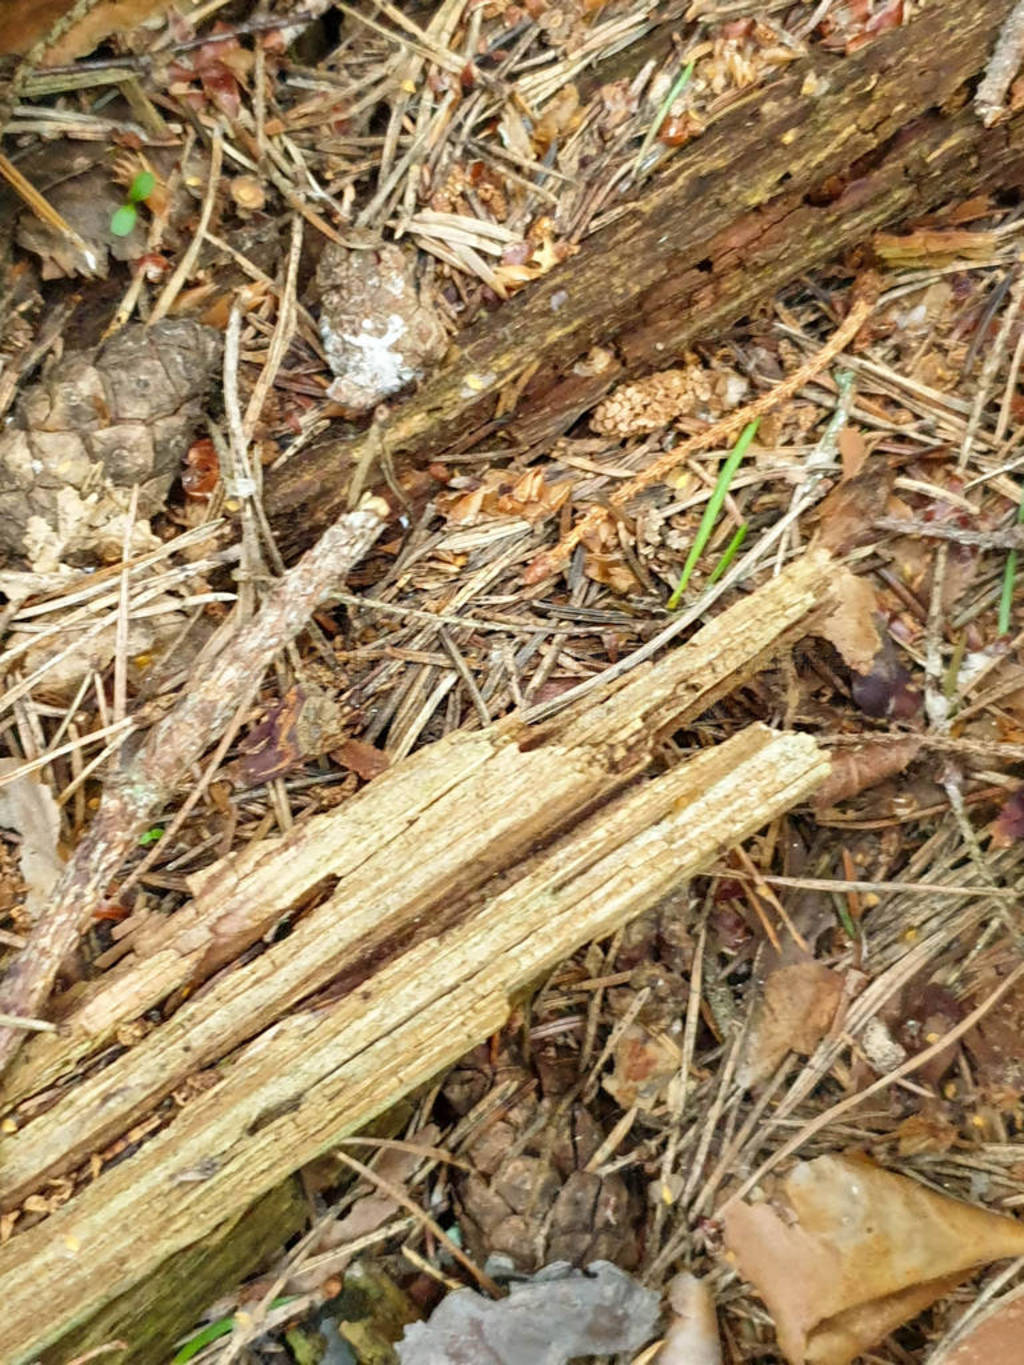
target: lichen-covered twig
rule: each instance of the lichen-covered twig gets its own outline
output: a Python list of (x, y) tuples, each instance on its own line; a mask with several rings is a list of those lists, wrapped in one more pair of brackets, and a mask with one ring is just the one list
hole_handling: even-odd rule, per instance
[(593, 507), (556, 546), (536, 557), (524, 570), (524, 581), (529, 584), (539, 583), (563, 567), (578, 544), (616, 509), (624, 506), (645, 489), (665, 478), (668, 473), (698, 452), (729, 441), (746, 426), (790, 398), (835, 358), (855, 336), (873, 309), (878, 293), (877, 276), (865, 275), (859, 283), (856, 297), (849, 314), (826, 344), (813, 356), (773, 389), (684, 442), (665, 452), (649, 466), (616, 490), (605, 505)]
[(1024, 51), (1024, 0), (1019, 0), (1004, 23), (981, 82), (975, 94), (974, 106), (985, 127), (990, 127), (1003, 117), (1005, 96), (1020, 67)]
[[(202, 665), (176, 706), (149, 731), (143, 743), (108, 784), (96, 816), (65, 869), (48, 906), (0, 986), (0, 1013), (28, 1019), (39, 1015), (63, 961), (74, 948), (80, 932), (102, 902), (128, 853), (134, 848), (141, 828), (165, 803), (234, 714), (239, 702), (278, 652), (305, 627), (314, 609), (371, 547), (384, 526), (388, 506), (379, 498), (368, 498), (360, 508), (339, 518), (268, 594), (259, 611), (221, 653)], [(0, 1025), (0, 1073), (14, 1056), (26, 1036), (20, 1029)]]

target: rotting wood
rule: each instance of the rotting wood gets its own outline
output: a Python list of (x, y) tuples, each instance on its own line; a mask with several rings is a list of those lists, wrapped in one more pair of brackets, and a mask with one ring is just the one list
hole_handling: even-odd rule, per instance
[[(581, 252), (462, 335), (445, 364), (387, 419), (388, 452), (424, 460), (449, 446), (467, 447), (483, 435), (522, 451), (544, 446), (598, 400), (620, 376), (663, 366), (700, 334), (725, 326), (786, 283), (896, 219), (927, 210), (963, 190), (970, 193), (1024, 181), (1024, 116), (986, 129), (961, 97), (961, 86), (983, 70), (1011, 0), (966, 0), (957, 6), (927, 5), (907, 24), (843, 59), (816, 52), (734, 109), (679, 155), (674, 170), (611, 225), (584, 243)], [(268, 509), (286, 547), (296, 549), (345, 503), (348, 467), (367, 455), (373, 435), (329, 442), (304, 454), (268, 481)], [(618, 360), (603, 376), (574, 376), (572, 366), (597, 341), (618, 351)], [(516, 414), (492, 422), (495, 399), (540, 358), (544, 362), (520, 396)]]
[[(27, 1360), (182, 1248), (211, 1231), (343, 1134), (355, 1131), (503, 1022), (509, 996), (545, 966), (653, 904), (673, 883), (698, 871), (730, 844), (808, 795), (829, 771), (829, 761), (807, 736), (776, 736), (758, 726), (650, 781), (644, 777), (658, 743), (809, 630), (830, 606), (835, 564), (826, 551), (811, 551), (781, 575), (707, 624), (690, 642), (540, 728), (501, 724), (482, 735), (464, 735), (423, 750), (342, 808), (208, 870), (197, 892), (207, 917), (187, 920), (191, 978), (222, 938), (229, 956), (265, 929), (307, 889), (338, 875), (334, 893), (261, 957), (219, 975), (136, 1048), (67, 1095), (0, 1145), (6, 1199), (36, 1187), (50, 1171), (87, 1158), (104, 1134), (124, 1131), (181, 1077), (218, 1061), (219, 1084), (189, 1104), (143, 1148), (84, 1187), (70, 1203), (0, 1251), (0, 1360)], [(433, 795), (409, 817), (409, 799), (432, 770)], [(332, 1001), (309, 995), (333, 980)], [(36, 1310), (41, 1294), (51, 1307), (45, 1323)], [(402, 792), (402, 769), (418, 773)], [(366, 833), (382, 831), (381, 851)]]
[(29, 1040), (0, 1091), (5, 1107), (49, 1085), (177, 989), (194, 988), (257, 941), (318, 886), (330, 883), (332, 894), (300, 920), (288, 938), (184, 1004), (154, 1037), (72, 1091), (61, 1104), (4, 1144), (0, 1199), (9, 1207), (39, 1178), (81, 1158), (176, 1085), (184, 1075), (237, 1045), (360, 960), (370, 945), (396, 938), (514, 863), (529, 849), (642, 772), (662, 738), (704, 711), (810, 628), (830, 602), (837, 568), (826, 551), (812, 551), (750, 597), (710, 621), (685, 646), (642, 668), (604, 698), (587, 700), (546, 726), (525, 731), (514, 723), (447, 737), (382, 775), (340, 809), (311, 818), (282, 838), (252, 844), (189, 880), (195, 898), (162, 927), (140, 935), (132, 957), (79, 993), (63, 1016), (61, 1032)]
[[(151, 728), (136, 751), (125, 756), (120, 767), (108, 778), (100, 807), (65, 868), (42, 915), (32, 927), (25, 945), (0, 981), (0, 1014), (25, 1017), (38, 1015), (62, 964), (76, 946), (82, 927), (89, 924), (146, 820), (166, 802), (207, 748), (219, 738), (235, 712), (250, 701), (266, 669), (280, 649), (302, 631), (331, 586), (365, 555), (383, 530), (388, 505), (372, 496), (330, 525), (318, 541), (268, 592), (257, 615), (222, 644), (220, 651), (199, 659), (189, 685), (172, 709)], [(0, 1072), (21, 1046), (25, 1036), (22, 1030), (0, 1026)]]
[(309, 1204), (296, 1177), (280, 1183), (236, 1221), (221, 1226), (168, 1259), (150, 1279), (121, 1295), (55, 1346), (38, 1356), (39, 1365), (62, 1365), (113, 1340), (125, 1341), (129, 1350), (98, 1357), (125, 1365), (168, 1365), (168, 1346), (190, 1330), (217, 1297), (236, 1289), (241, 1280), (269, 1263), (290, 1237), (302, 1229), (309, 1216)]
[(604, 937), (708, 865), (734, 839), (743, 839), (810, 794), (829, 772), (829, 760), (810, 735), (783, 734), (757, 724), (652, 780), (636, 783), (527, 863), (524, 872), (495, 894), (476, 898), (459, 921), (401, 951), (338, 1002), (309, 1007), (289, 1016), (232, 1056), (219, 1085), (198, 1097), (138, 1153), (91, 1181), (76, 1198), (0, 1250), (0, 1359), (21, 1365), (62, 1336), (69, 1323), (97, 1310), (171, 1255), (234, 1216), (293, 1170), (363, 1124), (506, 1022), (509, 998), (591, 937)]

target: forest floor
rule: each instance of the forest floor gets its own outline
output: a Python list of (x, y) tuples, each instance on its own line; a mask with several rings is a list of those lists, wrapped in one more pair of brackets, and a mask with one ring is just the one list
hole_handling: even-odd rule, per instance
[[(311, 1228), (265, 1273), (213, 1304), (173, 1360), (388, 1362), (403, 1325), (473, 1278), (440, 1233), (488, 1280), (528, 1279), (551, 1261), (610, 1261), (665, 1302), (661, 1326), (599, 1355), (563, 1300), (539, 1298), (531, 1310), (586, 1359), (676, 1362), (862, 1358), (896, 1363), (1012, 1359), (967, 1340), (986, 1316), (1015, 1343), (1024, 1249), (994, 1217), (962, 1226), (963, 1206), (1004, 1216), (1024, 1202), (1024, 1008), (1019, 901), (1024, 853), (1024, 636), (1017, 563), (1024, 532), (1024, 213), (1015, 196), (979, 195), (877, 236), (647, 376), (618, 386), (541, 453), (492, 439), (419, 462), (386, 459), (352, 470), (351, 504), (370, 491), (385, 504), (383, 533), (249, 691), (141, 831), (59, 980), (63, 992), (118, 965), (142, 929), (179, 910), (199, 869), (344, 803), (412, 753), (457, 730), (550, 716), (613, 665), (622, 669), (683, 610), (697, 627), (825, 540), (851, 571), (823, 638), (809, 637), (664, 744), (665, 768), (758, 722), (812, 734), (834, 759), (818, 795), (736, 847), (645, 915), (567, 959), (514, 1008), (509, 1025), (408, 1101), (385, 1135), (354, 1146), (368, 1174), (326, 1159), (303, 1171)], [(46, 914), (53, 888), (135, 740), (181, 705), (204, 649), (225, 649), (285, 567), (260, 499), (263, 481), (326, 438), (378, 425), (470, 326), (563, 265), (719, 119), (816, 45), (843, 57), (909, 16), (904, 3), (640, 5), (595, 0), (312, 6), (148, 5), (107, 33), (98, 28), (32, 71), (7, 119), (0, 340), (0, 734), (0, 951), (9, 966)], [(869, 267), (877, 296), (857, 335), (792, 394), (711, 448), (688, 453), (687, 442), (785, 383), (842, 328)], [(83, 1170), (52, 1180), (0, 1216), (0, 1236), (13, 1244), (126, 1152), (121, 1137)], [(150, 1133), (191, 1101), (178, 1091), (151, 1115)], [(19, 1100), (6, 1122), (29, 1122), (46, 1098)], [(149, 366), (145, 396), (122, 379)]]

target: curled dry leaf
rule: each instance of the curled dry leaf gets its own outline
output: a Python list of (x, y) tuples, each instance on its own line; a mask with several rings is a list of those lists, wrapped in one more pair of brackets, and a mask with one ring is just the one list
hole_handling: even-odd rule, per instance
[(846, 1365), (971, 1275), (976, 1266), (1024, 1253), (1024, 1227), (1020, 1223), (944, 1196), (855, 1155), (835, 1155), (797, 1164), (766, 1203), (733, 1202), (725, 1209), (725, 1247), (745, 1278), (752, 1282), (774, 1317), (780, 1347), (791, 1365)]
[[(50, 790), (39, 779), (38, 774), (26, 774), (0, 786), (0, 828), (13, 830), (21, 836), (20, 857), (20, 872), (27, 889), (25, 909), (31, 923), (35, 923), (63, 869), (63, 862), (58, 851), (60, 816), (57, 804)], [(0, 759), (0, 774), (5, 776), (21, 766), (21, 760), (10, 758)]]
[(655, 1365), (721, 1365), (722, 1355), (713, 1296), (707, 1282), (686, 1272), (674, 1276), (667, 1289), (668, 1302), (674, 1316), (668, 1328), (661, 1350), (655, 1358)]
[(868, 580), (858, 577), (845, 568), (839, 568), (833, 587), (840, 603), (820, 626), (819, 633), (833, 644), (849, 667), (858, 673), (865, 674), (869, 671), (882, 643), (876, 624), (877, 602), (873, 586)]
[(910, 737), (905, 739), (893, 740), (886, 738), (871, 740), (855, 749), (839, 750), (834, 753), (830, 775), (815, 794), (815, 807), (820, 812), (850, 798), (890, 777), (902, 772), (916, 757), (921, 745), (921, 738)]
[(830, 1029), (843, 994), (842, 976), (822, 964), (809, 961), (778, 968), (767, 976), (737, 1074), (738, 1083), (746, 1087), (756, 1084), (771, 1074), (789, 1050), (808, 1057)]

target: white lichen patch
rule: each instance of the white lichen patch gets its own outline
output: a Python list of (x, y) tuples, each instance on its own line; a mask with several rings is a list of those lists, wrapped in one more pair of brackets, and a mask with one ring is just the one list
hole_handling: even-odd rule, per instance
[(444, 354), (448, 336), (438, 314), (421, 294), (416, 281), (413, 258), (394, 245), (354, 249), (328, 244), (318, 265), (317, 280), (322, 306), (320, 329), (326, 357), (335, 379), (328, 390), (329, 396), (353, 415), (361, 414), (418, 379)]

